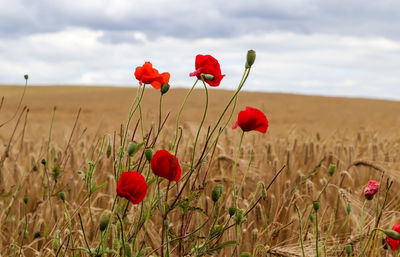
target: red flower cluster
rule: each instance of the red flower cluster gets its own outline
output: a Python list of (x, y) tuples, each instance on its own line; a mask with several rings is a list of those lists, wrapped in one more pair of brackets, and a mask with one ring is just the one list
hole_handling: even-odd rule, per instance
[(160, 74), (157, 69), (153, 68), (151, 63), (149, 62), (145, 62), (144, 66), (138, 67), (136, 68), (135, 72), (135, 76), (137, 80), (139, 80), (140, 85), (145, 84), (150, 84), (156, 89), (160, 89), (162, 84), (164, 83), (168, 83), (170, 78), (170, 73), (166, 72)]
[(259, 110), (255, 108), (250, 107), (246, 107), (246, 109), (242, 111), (239, 112), (237, 122), (233, 125), (232, 129), (236, 129), (238, 126), (245, 132), (254, 130), (265, 134), (268, 128), (268, 121), (265, 115)]
[(380, 183), (376, 181), (372, 180), (370, 180), (364, 190), (364, 194), (366, 198), (366, 199), (371, 200), (373, 199), (373, 197), (378, 191), (380, 187)]
[(118, 196), (123, 197), (130, 201), (133, 204), (138, 204), (143, 200), (147, 193), (147, 184), (144, 179), (143, 175), (135, 171), (129, 172), (122, 172), (119, 180), (117, 183), (117, 187), (116, 191)]
[(181, 168), (179, 164), (178, 158), (168, 152), (169, 151), (163, 150), (158, 150), (153, 157), (151, 161), (151, 168), (154, 174), (161, 177), (165, 178), (171, 181), (179, 181), (179, 180), (181, 176)]
[(217, 87), (218, 86), (225, 75), (223, 75), (222, 76), (219, 62), (215, 58), (210, 55), (197, 55), (195, 61), (195, 68), (196, 70), (194, 72), (190, 73), (190, 76), (195, 76), (199, 79), (202, 79), (200, 74), (209, 74), (213, 76), (213, 80), (204, 79), (204, 81), (208, 84), (213, 87)]
[[(393, 251), (396, 251), (398, 248), (400, 243), (399, 240), (396, 240), (389, 237), (386, 237), (386, 241), (390, 246)], [(393, 230), (399, 233), (400, 233), (400, 222), (399, 222), (395, 224), (392, 229)]]

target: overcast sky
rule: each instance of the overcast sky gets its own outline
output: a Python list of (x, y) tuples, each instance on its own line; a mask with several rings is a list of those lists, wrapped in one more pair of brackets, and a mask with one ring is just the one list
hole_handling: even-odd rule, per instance
[(0, 0), (0, 80), (0, 84), (23, 84), (23, 74), (30, 74), (30, 84), (69, 84), (134, 86), (138, 84), (133, 75), (134, 68), (149, 60), (161, 72), (167, 71), (171, 73), (171, 87), (190, 87), (195, 80), (187, 75), (194, 70), (194, 61), (196, 54), (210, 54), (219, 60), (224, 78), (219, 87), (225, 89), (234, 89), (241, 78), (247, 49), (254, 49), (257, 53), (257, 58), (250, 78), (244, 89), (254, 91), (268, 91), (313, 94), (400, 99), (400, 0), (270, 0), (266, 1), (246, 0), (205, 0), (201, 1), (177, 0), (148, 0), (144, 1), (122, 0), (82, 0), (78, 1), (64, 0)]

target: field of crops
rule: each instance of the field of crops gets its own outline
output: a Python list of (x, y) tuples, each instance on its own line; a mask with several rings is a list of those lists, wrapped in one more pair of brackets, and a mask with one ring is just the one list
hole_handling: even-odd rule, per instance
[[(163, 98), (162, 119), (166, 123), (158, 129), (160, 92), (147, 87), (141, 101), (142, 122), (139, 122), (140, 112), (136, 111), (126, 132), (129, 110), (138, 92), (136, 88), (96, 87), (28, 87), (20, 108), (18, 104), (24, 87), (0, 86), (0, 134), (0, 256), (250, 256), (336, 256), (399, 256), (385, 244), (386, 234), (373, 228), (390, 229), (400, 220), (400, 200), (398, 192), (400, 177), (400, 103), (391, 101), (250, 92), (240, 92), (232, 118), (228, 121), (232, 105), (217, 128), (227, 125), (215, 142), (206, 139), (235, 91), (209, 90), (209, 109), (195, 147), (194, 143), (205, 105), (205, 90), (195, 89), (183, 110), (179, 125), (179, 148), (175, 152), (182, 169), (182, 179), (176, 183), (149, 175), (147, 196), (141, 204), (133, 205), (121, 197), (116, 198), (116, 175), (119, 165), (127, 170), (140, 170), (145, 176), (150, 170), (150, 163), (146, 161), (144, 151), (152, 146), (154, 152), (161, 149), (173, 151), (178, 111), (188, 90), (176, 89), (171, 88)], [(246, 132), (240, 148), (241, 130), (231, 130), (239, 111), (249, 105), (259, 109), (268, 117), (269, 127), (265, 135), (254, 131)], [(370, 179), (380, 182), (380, 189), (372, 200), (365, 200), (364, 189)], [(103, 232), (99, 228), (99, 220), (104, 210), (112, 211), (112, 217)], [(217, 185), (224, 185), (220, 198), (215, 201), (213, 192)], [(131, 141), (137, 143), (137, 147), (130, 157), (125, 149)], [(192, 175), (184, 188), (186, 175), (193, 169)], [(229, 208), (236, 205), (236, 212), (229, 214)], [(237, 195), (233, 194), (233, 185), (237, 185)], [(127, 141), (122, 141), (127, 131)]]

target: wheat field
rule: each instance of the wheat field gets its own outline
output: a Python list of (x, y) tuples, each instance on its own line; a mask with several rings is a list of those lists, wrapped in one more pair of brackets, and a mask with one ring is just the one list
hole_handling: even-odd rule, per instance
[[(360, 242), (360, 226), (367, 235), (377, 221), (380, 228), (389, 229), (400, 219), (398, 190), (400, 179), (400, 103), (393, 101), (251, 92), (241, 92), (232, 119), (212, 152), (198, 171), (199, 176), (208, 175), (204, 188), (193, 182), (193, 189), (204, 192), (195, 205), (201, 210), (191, 214), (192, 223), (186, 229), (188, 233), (204, 222), (204, 231), (208, 231), (212, 225), (204, 221), (216, 214), (211, 199), (211, 191), (218, 184), (223, 184), (222, 204), (216, 207), (220, 212), (217, 224), (229, 224), (228, 208), (233, 205), (232, 190), (232, 169), (241, 133), (230, 128), (236, 119), (238, 111), (250, 104), (264, 112), (270, 121), (268, 131), (265, 135), (255, 132), (246, 134), (240, 152), (237, 169), (238, 178), (243, 184), (239, 193), (239, 208), (246, 209), (253, 204), (260, 194), (259, 181), (267, 185), (278, 175), (267, 192), (266, 200), (262, 199), (247, 216), (241, 228), (240, 252), (249, 252), (256, 256), (302, 256), (302, 242), (305, 256), (315, 256), (315, 218), (312, 213), (313, 202), (320, 196), (320, 206), (317, 225), (320, 233), (319, 243), (322, 256), (346, 256), (345, 245), (352, 244), (353, 256), (358, 256), (363, 246)], [(121, 144), (122, 129), (126, 123), (130, 105), (136, 94), (136, 88), (59, 86), (49, 87), (30, 86), (27, 90), (20, 109), (13, 120), (0, 128), (0, 227), (0, 256), (90, 256), (78, 248), (88, 245), (94, 247), (100, 240), (99, 218), (103, 210), (110, 209), (116, 193), (113, 169), (116, 150)], [(181, 117), (182, 136), (177, 156), (182, 164), (190, 161), (195, 135), (204, 106), (204, 90), (194, 90)], [(155, 149), (168, 148), (174, 138), (177, 110), (187, 93), (186, 89), (170, 89), (163, 101), (163, 119), (169, 114)], [(158, 121), (158, 90), (146, 89), (142, 102), (143, 128), (140, 123), (135, 130), (139, 117), (136, 113), (127, 134), (135, 136), (135, 141), (141, 142)], [(142, 256), (160, 256), (159, 250), (162, 219), (154, 214), (137, 235), (136, 240), (141, 249), (148, 249)], [(210, 90), (209, 108), (199, 143), (203, 145), (208, 126), (214, 125), (233, 92), (224, 90)], [(0, 124), (13, 117), (24, 87), (0, 86), (0, 97), (4, 96), (0, 109)], [(87, 170), (90, 160), (97, 160), (94, 178), (97, 185), (108, 183), (89, 198), (80, 172)], [(382, 190), (365, 208), (363, 223), (359, 222), (364, 201), (363, 189), (370, 179), (380, 181)], [(384, 250), (381, 244), (382, 234), (376, 234), (366, 256), (397, 256), (395, 252)], [(186, 216), (174, 210), (169, 216), (171, 238), (177, 237)], [(130, 225), (139, 217), (139, 206), (128, 205), (125, 215), (127, 236), (132, 232)], [(232, 256), (233, 247), (227, 247), (204, 254), (211, 256)], [(105, 145), (110, 141), (113, 148), (113, 155), (108, 159), (101, 147), (103, 137), (106, 133)], [(375, 207), (385, 201), (385, 186), (392, 181), (393, 185), (388, 195), (380, 218)], [(214, 245), (235, 238), (234, 226), (221, 236)], [(48, 186), (49, 192), (43, 192), (45, 174), (59, 172)], [(70, 225), (62, 202), (57, 195), (60, 190), (66, 193), (66, 205), (71, 217)], [(197, 256), (189, 249), (196, 247), (188, 240), (183, 242), (185, 256)], [(195, 231), (191, 239), (201, 244), (206, 235)], [(331, 163), (336, 165), (334, 176), (329, 176), (328, 168)], [(170, 244), (172, 257), (179, 244), (174, 240)], [(75, 250), (70, 246), (70, 232), (74, 237)], [(111, 247), (116, 241), (111, 236), (106, 244)], [(114, 235), (118, 232), (118, 222), (112, 225)], [(118, 251), (106, 256), (122, 256)], [(43, 158), (47, 160), (48, 166), (41, 164)], [(54, 121), (50, 131), (54, 105)], [(26, 205), (23, 200), (26, 195), (29, 199)], [(25, 105), (30, 111), (22, 112)], [(56, 163), (61, 165), (54, 169)]]

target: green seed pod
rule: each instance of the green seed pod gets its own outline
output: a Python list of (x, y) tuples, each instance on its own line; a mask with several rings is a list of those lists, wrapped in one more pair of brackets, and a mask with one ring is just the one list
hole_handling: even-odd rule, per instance
[(66, 198), (65, 192), (64, 191), (60, 191), (59, 194), (60, 199), (65, 202)]
[(212, 81), (214, 80), (214, 75), (210, 74), (203, 74), (203, 78), (207, 80)]
[(251, 254), (248, 252), (244, 252), (240, 254), (240, 257), (251, 257)]
[(383, 231), (387, 237), (388, 235), (388, 237), (393, 239), (396, 240), (400, 240), (400, 233), (397, 232), (393, 230), (383, 230)]
[(27, 204), (29, 199), (28, 196), (24, 196), (23, 199), (24, 203)]
[(111, 144), (108, 144), (107, 148), (106, 153), (107, 158), (110, 158), (112, 150)]
[(348, 244), (348, 245), (345, 246), (345, 250), (348, 256), (350, 256), (352, 252), (352, 246)]
[(346, 209), (347, 214), (350, 215), (351, 209), (351, 207), (350, 203), (348, 203)]
[(320, 205), (319, 201), (314, 201), (313, 204), (313, 209), (316, 211), (318, 211), (319, 207), (320, 209)]
[(161, 86), (161, 89), (160, 90), (162, 95), (168, 92), (170, 87), (171, 86), (167, 83), (163, 83)]
[(124, 251), (125, 255), (123, 256), (130, 257), (132, 256), (132, 253), (130, 245), (126, 242), (125, 241), (124, 247)]
[(250, 50), (247, 52), (246, 63), (245, 67), (247, 68), (249, 68), (254, 64), (256, 57), (256, 52), (253, 50)]
[(230, 207), (228, 210), (228, 212), (231, 218), (234, 214), (235, 216), (236, 211), (236, 207)]
[(309, 215), (309, 219), (312, 223), (314, 219), (314, 216), (311, 214)]
[(145, 148), (145, 154), (146, 160), (150, 162), (152, 160), (153, 156), (153, 150), (151, 148), (147, 148), (146, 150)]
[(105, 210), (101, 215), (99, 221), (99, 225), (100, 231), (104, 231), (107, 227), (110, 221), (111, 216), (111, 212), (109, 210)]
[(25, 74), (24, 77), (25, 80), (28, 80), (29, 76), (28, 74)]
[(128, 147), (128, 152), (129, 156), (131, 156), (137, 151), (138, 147), (138, 145), (134, 142), (129, 142)]
[(336, 165), (334, 164), (330, 164), (328, 170), (330, 176), (333, 176), (336, 170)]
[(212, 190), (212, 199), (215, 203), (216, 202), (218, 201), (222, 194), (223, 189), (223, 185), (219, 184)]

